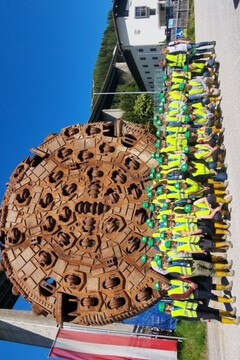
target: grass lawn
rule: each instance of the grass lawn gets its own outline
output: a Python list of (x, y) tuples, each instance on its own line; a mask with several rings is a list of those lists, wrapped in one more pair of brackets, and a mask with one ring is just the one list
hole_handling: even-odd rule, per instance
[(180, 321), (177, 327), (176, 333), (175, 334), (180, 337), (184, 337), (185, 339), (180, 346), (180, 349), (178, 353), (178, 360), (207, 360), (206, 335), (206, 323), (185, 321)]

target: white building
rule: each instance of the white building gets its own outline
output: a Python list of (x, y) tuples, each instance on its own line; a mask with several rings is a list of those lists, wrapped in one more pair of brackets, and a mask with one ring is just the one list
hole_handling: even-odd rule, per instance
[(166, 40), (166, 0), (114, 0), (113, 12), (118, 40), (118, 44), (122, 52), (130, 70), (140, 89), (151, 91), (154, 89), (154, 70), (159, 67), (159, 61), (164, 58), (161, 54), (161, 48), (163, 47)]

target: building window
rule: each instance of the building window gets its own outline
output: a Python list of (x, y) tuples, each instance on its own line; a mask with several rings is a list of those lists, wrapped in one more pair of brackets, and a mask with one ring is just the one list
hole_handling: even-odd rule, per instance
[(140, 60), (146, 60), (146, 57), (140, 57)]
[(150, 48), (151, 53), (152, 52), (156, 52), (158, 50), (155, 48)]
[(158, 57), (152, 57), (152, 60), (158, 60)]
[(151, 80), (153, 78), (150, 77), (148, 77), (146, 78)]
[(150, 71), (145, 71), (145, 74), (150, 74)]
[(139, 47), (138, 52), (143, 52), (144, 50), (140, 48)]
[(145, 6), (137, 6), (139, 7), (135, 7), (135, 18), (146, 18), (148, 15), (148, 8)]
[(159, 67), (159, 64), (154, 64), (154, 67)]
[(156, 9), (150, 9), (150, 15), (156, 15)]
[(147, 68), (149, 66), (147, 65), (143, 65), (144, 68)]
[(149, 84), (153, 84), (153, 82), (151, 81), (148, 82)]

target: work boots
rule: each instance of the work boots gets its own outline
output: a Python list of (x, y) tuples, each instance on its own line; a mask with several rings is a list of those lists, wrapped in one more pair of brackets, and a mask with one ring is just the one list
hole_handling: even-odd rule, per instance
[(221, 323), (223, 324), (234, 325), (238, 325), (240, 321), (240, 318), (239, 317), (235, 319), (231, 319), (226, 317), (221, 317)]

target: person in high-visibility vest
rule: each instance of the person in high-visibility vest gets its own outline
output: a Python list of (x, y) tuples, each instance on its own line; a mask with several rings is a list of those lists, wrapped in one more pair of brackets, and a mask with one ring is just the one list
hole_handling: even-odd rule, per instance
[[(173, 249), (179, 253), (192, 253), (196, 252), (199, 253), (203, 253), (206, 251), (212, 251), (217, 249), (226, 250), (230, 247), (232, 247), (232, 243), (228, 241), (221, 241), (215, 242), (209, 239), (207, 239), (201, 236), (188, 236), (184, 237), (179, 237), (175, 239), (161, 240), (161, 241), (158, 246), (159, 246), (160, 251), (164, 251), (168, 250), (168, 257), (170, 254), (172, 249)], [(166, 247), (166, 244), (168, 244), (168, 247)]]
[(235, 271), (230, 270), (232, 263), (223, 264), (219, 263), (214, 263), (214, 264), (199, 260), (192, 261), (184, 260), (170, 260), (167, 258), (162, 258), (162, 265), (160, 259), (158, 262), (158, 267), (163, 268), (169, 274), (175, 277), (183, 277), (190, 278), (196, 276), (214, 276), (218, 277), (233, 276)]
[(221, 296), (215, 295), (211, 290), (224, 291), (232, 291), (232, 284), (228, 285), (214, 284), (211, 277), (209, 277), (197, 283), (196, 283), (189, 279), (174, 279), (170, 280), (168, 284), (164, 283), (157, 282), (155, 286), (161, 289), (158, 290), (167, 291), (167, 296), (174, 300), (184, 300), (189, 299), (194, 300), (192, 299), (204, 301), (205, 304), (208, 304), (210, 300), (223, 303), (234, 303), (237, 299), (234, 297), (229, 297), (229, 298)]
[(213, 319), (211, 320), (216, 320), (224, 324), (229, 324), (238, 325), (240, 321), (240, 317), (236, 318), (236, 314), (235, 310), (233, 311), (227, 311), (219, 310), (202, 305), (196, 302), (185, 301), (173, 300), (170, 304), (165, 302), (161, 301), (158, 306), (159, 311), (166, 313), (170, 315), (174, 318), (184, 320), (193, 320), (197, 321), (206, 320)]
[(196, 219), (216, 219), (217, 216), (218, 218), (218, 213), (220, 213), (220, 215), (219, 219), (221, 219), (221, 211), (222, 205), (220, 205), (213, 209), (210, 204), (207, 197), (204, 197), (194, 201), (193, 205), (189, 204), (185, 205), (185, 207), (178, 207), (178, 209), (176, 209), (176, 212), (181, 214), (185, 212), (188, 215), (185, 215), (187, 218), (195, 220)]
[(166, 66), (167, 65), (172, 68), (182, 68), (187, 62), (187, 55), (183, 53), (178, 53), (180, 54), (167, 54), (165, 60), (160, 61), (159, 64), (162, 68), (165, 68)]
[[(212, 178), (212, 176), (215, 180), (219, 181), (223, 181), (227, 180), (227, 175), (225, 171), (221, 170), (221, 172), (218, 172), (212, 169), (211, 170), (207, 164), (208, 163), (193, 161), (191, 161), (190, 165), (189, 163), (189, 168), (185, 169), (184, 171), (188, 172), (189, 176), (200, 181), (203, 179)], [(187, 149), (183, 150), (187, 152)]]

